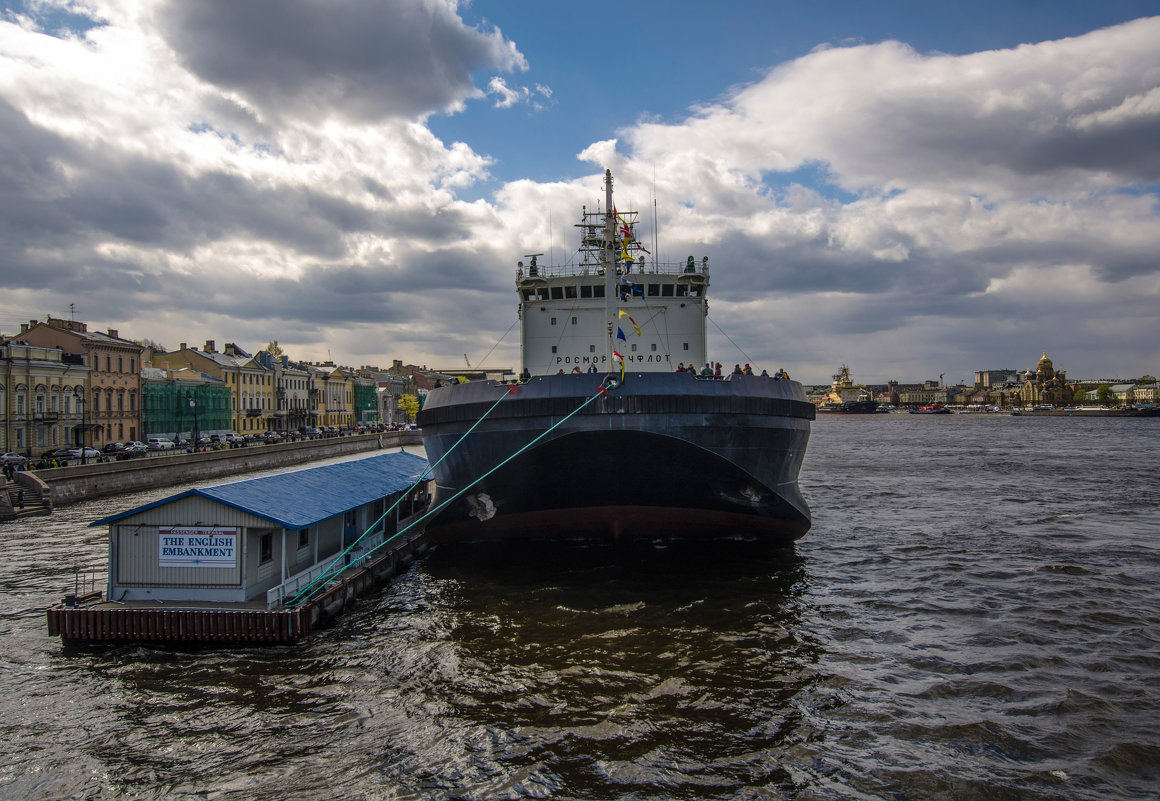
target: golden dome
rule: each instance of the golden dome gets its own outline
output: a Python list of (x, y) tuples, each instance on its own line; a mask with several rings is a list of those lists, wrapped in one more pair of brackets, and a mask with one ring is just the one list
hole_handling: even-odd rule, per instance
[(1036, 370), (1040, 371), (1053, 368), (1053, 363), (1051, 359), (1047, 357), (1045, 349), (1042, 358), (1037, 363)]

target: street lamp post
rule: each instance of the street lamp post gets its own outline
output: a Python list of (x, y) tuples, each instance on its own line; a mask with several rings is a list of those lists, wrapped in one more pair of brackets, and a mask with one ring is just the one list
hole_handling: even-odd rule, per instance
[(85, 420), (85, 396), (83, 388), (79, 387), (74, 389), (74, 397), (79, 407), (80, 405), (82, 419), (77, 438), (79, 447), (81, 452), (82, 465), (87, 463), (87, 459), (84, 433), (86, 429)]
[(197, 448), (199, 430), (196, 399), (195, 399), (190, 392), (187, 396), (189, 406), (194, 416), (194, 424), (192, 436), (192, 445), (195, 452), (196, 452)]

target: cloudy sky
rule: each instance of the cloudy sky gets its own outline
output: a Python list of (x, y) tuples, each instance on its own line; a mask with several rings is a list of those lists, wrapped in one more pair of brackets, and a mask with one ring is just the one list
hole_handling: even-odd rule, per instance
[(513, 265), (524, 253), (545, 252), (557, 263), (574, 259), (572, 224), (582, 205), (597, 206), (605, 166), (617, 175), (617, 204), (658, 211), (661, 258), (711, 257), (710, 346), (715, 359), (789, 369), (796, 379), (823, 383), (844, 362), (862, 382), (970, 379), (974, 369), (1030, 367), (1044, 350), (1074, 378), (1127, 377), (1160, 372), (1160, 15), (1159, 2), (777, 3), (674, 4), (657, 0), (569, 4), (508, 0), (29, 0), (6, 5), (0, 17), (0, 333), (11, 334), (27, 319), (66, 315), (169, 346), (233, 341), (251, 351), (276, 338), (291, 356), (357, 365), (408, 362), (519, 367)]

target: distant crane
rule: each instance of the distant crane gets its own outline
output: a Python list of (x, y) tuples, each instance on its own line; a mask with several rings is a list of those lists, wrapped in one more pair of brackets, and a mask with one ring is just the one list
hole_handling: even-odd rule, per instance
[(471, 363), (466, 353), (463, 354), (466, 365), (469, 369), (472, 367)]

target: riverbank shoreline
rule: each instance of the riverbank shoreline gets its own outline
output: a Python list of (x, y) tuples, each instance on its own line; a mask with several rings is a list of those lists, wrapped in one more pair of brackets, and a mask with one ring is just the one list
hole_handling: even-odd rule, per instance
[(422, 445), (419, 431), (399, 431), (380, 434), (367, 434), (202, 452), (181, 453), (155, 458), (52, 468), (30, 472), (47, 486), (45, 498), (54, 508), (88, 500), (191, 482), (205, 481), (254, 471), (294, 466), (328, 458), (397, 447)]

